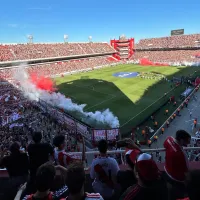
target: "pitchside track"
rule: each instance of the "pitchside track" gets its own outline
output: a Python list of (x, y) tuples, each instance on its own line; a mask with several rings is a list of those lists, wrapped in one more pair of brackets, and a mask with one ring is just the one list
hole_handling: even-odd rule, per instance
[[(164, 75), (167, 79), (171, 79), (174, 77), (188, 76), (195, 73), (199, 73), (198, 68), (196, 67), (162, 67), (142, 66), (130, 64), (122, 65), (94, 70), (93, 71), (60, 77), (56, 78), (56, 83), (60, 92), (71, 98), (75, 102), (79, 104), (87, 104), (85, 110), (90, 111), (103, 110), (108, 108), (119, 118), (122, 134), (126, 133), (139, 124), (141, 124), (147, 117), (160, 108), (160, 107), (170, 96), (174, 96), (178, 99), (181, 93), (185, 90), (186, 86), (184, 84), (178, 87), (174, 87), (174, 84), (165, 80), (151, 79), (135, 77), (129, 78), (112, 76), (114, 74), (120, 72), (136, 72), (155, 73)], [(158, 112), (157, 121), (161, 124), (166, 118), (162, 112)], [(169, 112), (173, 112), (173, 108), (168, 107)]]

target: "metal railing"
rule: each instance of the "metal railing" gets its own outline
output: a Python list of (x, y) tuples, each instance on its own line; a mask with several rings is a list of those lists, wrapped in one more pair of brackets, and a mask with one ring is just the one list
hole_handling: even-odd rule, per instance
[[(153, 149), (149, 148), (145, 148), (147, 149), (142, 149), (143, 152), (151, 154), (156, 162), (165, 162), (164, 161), (165, 157), (164, 152), (165, 152), (165, 148), (155, 148)], [(118, 163), (121, 164), (126, 164), (126, 160), (125, 157), (126, 150), (112, 150), (107, 152), (108, 155), (117, 159)], [(200, 158), (200, 147), (187, 147), (183, 148), (187, 153), (189, 161), (197, 161), (197, 158)], [(86, 163), (85, 167), (87, 168), (91, 165), (92, 161), (95, 157), (99, 155), (99, 152), (97, 151), (92, 151), (92, 150), (86, 152)], [(76, 155), (80, 158), (81, 158), (82, 152), (74, 152), (71, 154)], [(161, 155), (161, 157), (160, 161), (159, 161), (159, 159), (158, 159)], [(199, 160), (200, 162), (200, 159)]]
[[(200, 147), (187, 147), (183, 148), (188, 154), (189, 161), (194, 161), (198, 157), (200, 158)], [(117, 160), (119, 164), (126, 166), (125, 152), (127, 152), (124, 150), (111, 150), (106, 153), (112, 157), (117, 154), (120, 155)], [(86, 161), (84, 161), (85, 165), (85, 170), (89, 170), (93, 159), (94, 159), (95, 155), (97, 156), (99, 155), (99, 151), (92, 151), (92, 150), (86, 152)], [(165, 148), (157, 148), (153, 149), (147, 148), (149, 149), (142, 149), (143, 152), (149, 153), (152, 155), (154, 155), (153, 158), (156, 162), (160, 162), (159, 159), (160, 153), (165, 152)], [(81, 158), (82, 152), (68, 152), (71, 154), (76, 155)], [(2, 176), (1, 174), (3, 173), (7, 173), (7, 170), (5, 169), (0, 169), (0, 177)], [(192, 157), (191, 155), (193, 155), (192, 152), (195, 151), (199, 151), (196, 155)], [(162, 161), (164, 161), (164, 158), (162, 158)], [(193, 160), (189, 159), (192, 158), (193, 158)], [(155, 155), (152, 153), (156, 153)], [(198, 163), (200, 164), (200, 162), (197, 162)], [(157, 155), (158, 153), (158, 157)], [(200, 161), (200, 159), (198, 160)]]

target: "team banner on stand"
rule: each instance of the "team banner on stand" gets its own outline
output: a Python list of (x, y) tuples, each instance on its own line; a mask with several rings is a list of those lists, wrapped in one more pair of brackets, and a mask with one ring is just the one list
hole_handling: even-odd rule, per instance
[(115, 129), (111, 129), (101, 130), (93, 129), (93, 141), (96, 142), (102, 139), (104, 139), (108, 141), (115, 141), (117, 136), (119, 136), (119, 129), (117, 128)]
[(93, 141), (96, 142), (101, 141), (99, 140), (105, 139), (106, 141), (106, 130), (93, 130)]
[(119, 136), (119, 129), (109, 129), (111, 130), (107, 130), (107, 139), (108, 141), (112, 141), (116, 140), (116, 137)]

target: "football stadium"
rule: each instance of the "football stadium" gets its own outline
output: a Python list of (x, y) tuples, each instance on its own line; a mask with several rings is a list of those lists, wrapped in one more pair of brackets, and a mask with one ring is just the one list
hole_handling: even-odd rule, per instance
[[(174, 112), (179, 105), (177, 103), (177, 107), (173, 107), (173, 105), (169, 105), (165, 106), (171, 96), (175, 96), (175, 97), (180, 105), (180, 95), (186, 90), (187, 84), (183, 84), (176, 87), (176, 82), (173, 84), (173, 77), (181, 78), (182, 77), (188, 77), (192, 75), (198, 76), (198, 67), (175, 67), (163, 66), (159, 67), (155, 66), (145, 66), (133, 64), (122, 64), (102, 69), (97, 69), (79, 74), (68, 75), (64, 77), (60, 77), (56, 78), (56, 84), (60, 92), (61, 92), (79, 104), (87, 104), (84, 110), (89, 111), (104, 110), (108, 108), (119, 118), (120, 126), (120, 131), (122, 135), (132, 131), (132, 128), (142, 125), (148, 124), (148, 118), (150, 118), (154, 113), (158, 119), (158, 123), (161, 124), (168, 118), (163, 115), (166, 108), (170, 109), (170, 115)], [(102, 126), (97, 128), (103, 128)]]
[[(95, 2), (95, 10), (89, 0), (87, 5), (80, 2), (81, 10), (71, 2), (53, 6), (53, 1), (49, 0), (48, 6), (34, 2), (32, 7), (24, 7), (26, 3), (9, 5), (8, 16), (3, 12), (1, 17), (4, 22), (0, 26), (4, 27), (0, 33), (0, 184), (0, 200), (93, 200), (145, 200), (149, 199), (162, 200), (196, 200), (200, 198), (199, 188), (200, 172), (200, 71), (200, 31), (197, 24), (192, 29), (192, 23), (188, 22), (185, 15), (181, 14), (182, 18), (170, 7), (168, 18), (165, 12), (157, 14), (147, 2), (142, 6), (135, 2), (128, 1), (131, 6), (115, 4), (112, 12), (103, 6)], [(194, 8), (192, 13), (187, 8), (188, 17), (196, 23), (195, 11), (198, 5), (186, 3)], [(64, 34), (61, 42), (57, 36), (63, 33), (65, 27), (69, 34)], [(129, 12), (130, 7), (138, 5), (135, 13)], [(15, 23), (7, 22), (9, 17), (20, 21)], [(156, 6), (161, 11), (163, 7), (157, 2)], [(179, 8), (174, 4), (174, 8), (179, 14)], [(183, 26), (187, 27), (183, 29), (173, 28)], [(144, 7), (149, 16), (145, 17)], [(33, 33), (24, 35), (26, 30)], [(116, 20), (111, 21), (111, 13)], [(146, 30), (147, 26), (151, 26), (151, 30)], [(177, 14), (177, 19), (170, 17)], [(86, 41), (85, 34), (90, 35)], [(120, 34), (123, 30), (128, 34)], [(159, 16), (164, 22), (160, 23)], [(142, 15), (137, 15), (142, 10)], [(162, 26), (165, 21), (166, 27)]]

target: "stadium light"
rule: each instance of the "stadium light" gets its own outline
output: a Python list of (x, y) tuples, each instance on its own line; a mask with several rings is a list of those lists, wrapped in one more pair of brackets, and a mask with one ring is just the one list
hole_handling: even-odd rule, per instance
[(33, 35), (27, 35), (28, 43), (31, 44), (33, 43)]
[(90, 43), (91, 41), (92, 43), (92, 36), (90, 36), (88, 38)]
[(68, 37), (68, 35), (64, 34), (64, 43), (67, 43)]

